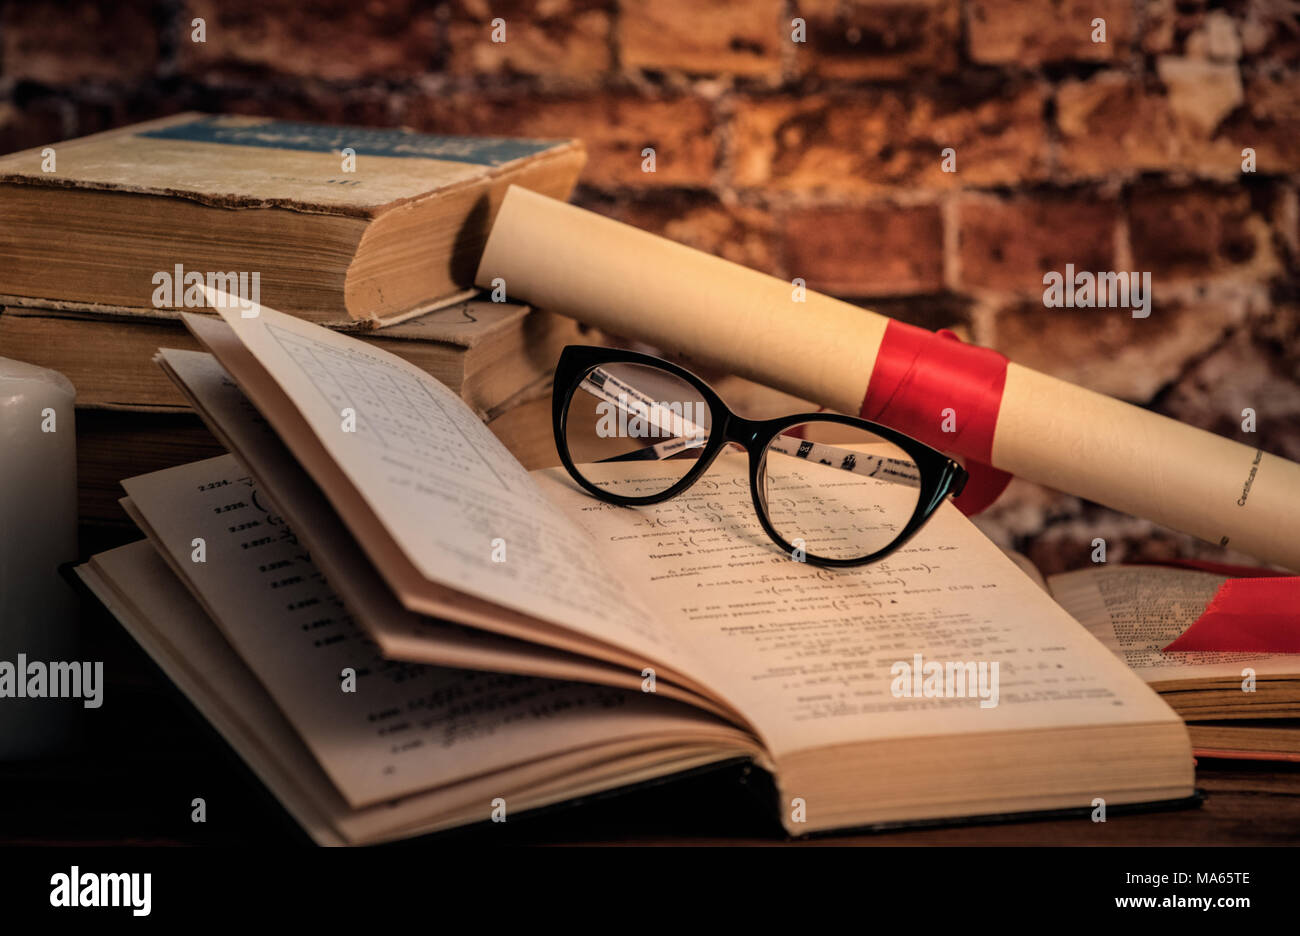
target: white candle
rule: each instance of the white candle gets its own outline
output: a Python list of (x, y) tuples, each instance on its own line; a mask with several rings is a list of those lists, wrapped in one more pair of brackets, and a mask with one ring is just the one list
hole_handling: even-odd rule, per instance
[[(20, 653), (29, 661), (76, 662), (77, 597), (60, 574), (59, 565), (77, 558), (77, 537), (74, 387), (64, 375), (23, 362), (0, 358), (0, 663), (17, 664)], [(28, 757), (53, 750), (65, 742), (83, 705), (78, 700), (0, 696), (0, 760)]]

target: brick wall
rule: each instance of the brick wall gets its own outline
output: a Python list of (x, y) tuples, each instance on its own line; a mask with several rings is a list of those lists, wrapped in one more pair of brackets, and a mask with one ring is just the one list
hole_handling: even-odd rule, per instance
[[(25, 1), (6, 4), (0, 22), (0, 150), (10, 151), (189, 108), (450, 132), (580, 136), (591, 150), (579, 203), (704, 249), (929, 327), (949, 326), (1028, 365), (1300, 460), (1300, 203), (1300, 18), (1287, 0), (1212, 3), (1168, 0), (749, 0), (468, 0), (439, 4), (402, 0), (170, 0), (103, 3)], [(1052, 569), (1081, 564), (1093, 536), (1107, 536), (1112, 558), (1219, 552), (1140, 522), (1022, 483), (984, 521), (990, 531)], [(1078, 269), (1149, 271), (1155, 295), (1151, 317), (1135, 321), (1126, 310), (1045, 309), (1041, 276), (1070, 262)], [(1241, 409), (1258, 410), (1258, 433), (1241, 433)], [(490, 41), (495, 16), (506, 20), (506, 43)], [(657, 172), (641, 171), (645, 146), (655, 147)], [(193, 19), (203, 18), (207, 42), (192, 42)], [(1254, 150), (1256, 172), (1242, 172), (1244, 148)], [(941, 152), (954, 150), (956, 172), (944, 172)], [(1105, 42), (1093, 42), (1095, 18), (1105, 19)], [(798, 17), (805, 42), (791, 41)]]

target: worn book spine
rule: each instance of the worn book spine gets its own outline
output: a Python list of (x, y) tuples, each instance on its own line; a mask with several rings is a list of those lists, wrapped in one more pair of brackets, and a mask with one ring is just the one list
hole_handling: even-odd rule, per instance
[[(937, 345), (902, 362), (891, 346), (901, 323), (809, 290), (802, 297), (792, 284), (569, 205), (512, 186), (501, 206), (477, 274), (480, 286), (503, 277), (511, 296), (759, 381), (845, 413), (871, 412), (872, 393), (888, 382), (891, 398), (907, 399), (909, 381), (929, 381), (922, 406), (901, 430), (921, 436), (938, 427), (949, 406), (960, 423), (972, 411), (982, 422), (968, 436), (981, 444), (962, 452), (931, 432), (941, 449), (990, 463), (995, 468), (1295, 569), (1300, 569), (1300, 465), (1015, 364), (985, 349), (967, 349), (965, 359)], [(904, 325), (902, 336), (921, 349), (928, 334)], [(943, 382), (907, 362), (932, 361)]]
[[(14, 297), (0, 295), (0, 346), (11, 357), (63, 372), (77, 388), (77, 407), (134, 411), (189, 411), (189, 404), (151, 359), (162, 347), (195, 350), (199, 347), (174, 313), (132, 314), (124, 308), (63, 303), (40, 305)], [(360, 339), (391, 352), (426, 371), (460, 394), (480, 415), (494, 414), (542, 379), (548, 379), (562, 346), (577, 338), (573, 322), (522, 305), (474, 299), (452, 303), (401, 324), (359, 333)]]

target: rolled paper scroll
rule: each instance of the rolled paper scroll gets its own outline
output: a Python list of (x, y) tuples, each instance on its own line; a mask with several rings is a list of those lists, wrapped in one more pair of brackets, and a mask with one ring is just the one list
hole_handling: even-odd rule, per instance
[[(1300, 569), (1300, 465), (1009, 362), (995, 352), (953, 342), (862, 309), (527, 190), (511, 186), (504, 199), (484, 251), (475, 282), (484, 289), (503, 285), (508, 295), (848, 413), (883, 422), (957, 456), (1127, 512), (1292, 569)], [(1153, 317), (1142, 327), (1160, 327)]]
[[(653, 428), (652, 436), (664, 436), (664, 441), (601, 460), (601, 462), (667, 459), (689, 449), (702, 448), (707, 444), (709, 431), (636, 386), (597, 366), (587, 374), (580, 385), (583, 390)], [(767, 450), (888, 482), (918, 488), (922, 484), (919, 471), (911, 459), (897, 458), (861, 450), (801, 439), (792, 428), (780, 433), (767, 444)]]

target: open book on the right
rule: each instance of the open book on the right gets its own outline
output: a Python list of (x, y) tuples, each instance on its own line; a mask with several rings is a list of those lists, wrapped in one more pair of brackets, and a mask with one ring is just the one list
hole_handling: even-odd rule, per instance
[(1300, 761), (1300, 658), (1296, 654), (1236, 652), (1165, 652), (1161, 649), (1177, 638), (1198, 618), (1225, 580), (1225, 576), (1191, 568), (1100, 564), (1095, 567), (1047, 577), (1046, 588), (1059, 604), (1151, 686), (1186, 720), (1197, 756)]

